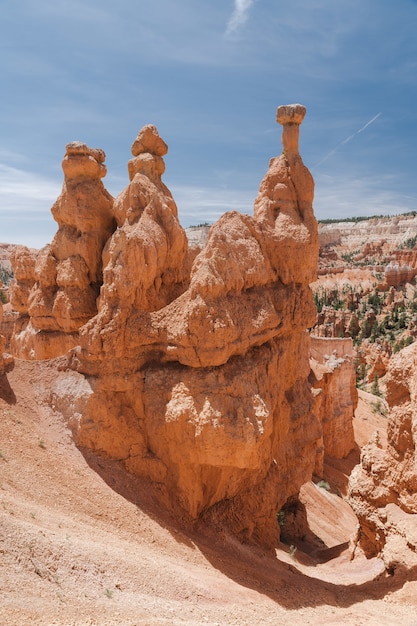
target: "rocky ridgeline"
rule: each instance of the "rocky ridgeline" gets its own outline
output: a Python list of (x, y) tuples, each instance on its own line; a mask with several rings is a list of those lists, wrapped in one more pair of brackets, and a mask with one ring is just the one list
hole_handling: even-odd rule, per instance
[(319, 236), (320, 246), (335, 245), (344, 246), (352, 250), (357, 247), (362, 248), (369, 242), (377, 240), (386, 242), (392, 249), (397, 249), (406, 241), (410, 238), (415, 236), (417, 229), (417, 215), (402, 215), (390, 217), (376, 217), (355, 222), (351, 221), (344, 221), (319, 224)]

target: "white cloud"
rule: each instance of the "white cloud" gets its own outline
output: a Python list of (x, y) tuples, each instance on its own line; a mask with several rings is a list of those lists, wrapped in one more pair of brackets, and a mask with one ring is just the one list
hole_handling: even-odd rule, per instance
[(223, 187), (213, 187), (178, 185), (172, 185), (170, 188), (176, 202), (179, 214), (179, 219), (183, 227), (197, 224), (207, 222), (211, 223), (216, 221), (226, 212), (235, 210), (244, 213), (252, 214), (254, 201), (258, 190), (253, 191), (238, 189), (234, 189)]
[(314, 208), (317, 219), (359, 216), (386, 215), (396, 215), (417, 209), (417, 197), (403, 193), (399, 189), (401, 183), (396, 176), (380, 175), (358, 178), (346, 176), (337, 177), (325, 175), (316, 175), (315, 180), (315, 193)]
[(0, 162), (0, 241), (4, 243), (17, 243), (39, 248), (50, 241), (58, 228), (50, 212), (50, 208), (60, 192), (62, 183), (5, 164)]
[(227, 25), (225, 35), (229, 36), (236, 32), (247, 20), (249, 11), (255, 0), (234, 0), (234, 10), (230, 19)]
[(0, 206), (2, 209), (31, 211), (32, 210), (40, 210), (46, 206), (48, 210), (59, 194), (61, 189), (62, 184), (50, 179), (1, 163), (0, 164)]

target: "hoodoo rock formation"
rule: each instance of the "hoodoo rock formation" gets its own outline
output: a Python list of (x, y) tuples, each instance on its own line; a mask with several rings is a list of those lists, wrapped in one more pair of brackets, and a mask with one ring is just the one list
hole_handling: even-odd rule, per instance
[(307, 111), (300, 104), (278, 107), (277, 120), (283, 127), (283, 154), (272, 159), (255, 201), (253, 217), (235, 212), (226, 213), (210, 230), (206, 244), (198, 255), (188, 247), (186, 233), (179, 223), (175, 201), (162, 180), (167, 147), (154, 125), (144, 126), (132, 145), (132, 159), (128, 162), (129, 184), (114, 200), (100, 181), (105, 174), (104, 153), (77, 142), (68, 145), (63, 164), (65, 179), (63, 191), (51, 210), (59, 228), (51, 244), (35, 255), (26, 248), (17, 247), (12, 258), (15, 276), (10, 299), (19, 316), (12, 341), (15, 354), (22, 358), (45, 359), (68, 353), (68, 382), (78, 390), (72, 396), (62, 381), (52, 394), (67, 416), (78, 445), (123, 463), (127, 470), (153, 484), (155, 496), (168, 508), (192, 520), (202, 516), (226, 525), (236, 534), (272, 544), (280, 536), (276, 515), (288, 499), (296, 497), (302, 484), (310, 479), (316, 464), (316, 450), (322, 436), (322, 425), (315, 413), (309, 377), (309, 337), (306, 329), (313, 326), (316, 315), (310, 285), (316, 278), (318, 250), (317, 225), (312, 208), (314, 183), (298, 152), (299, 127)]
[(36, 256), (27, 248), (17, 247), (11, 257), (15, 277), (10, 290), (10, 299), (14, 309), (19, 312), (12, 344), (14, 353), (21, 358), (42, 359), (52, 358), (64, 354), (78, 343), (78, 329), (97, 313), (96, 302), (102, 281), (102, 253), (104, 245), (115, 228), (112, 209), (113, 199), (103, 186), (101, 179), (106, 174), (105, 155), (102, 150), (92, 149), (78, 141), (67, 145), (65, 156), (62, 163), (65, 179), (62, 192), (52, 208), (52, 213), (59, 227), (52, 243), (41, 250)]
[(350, 503), (358, 517), (360, 524), (359, 543), (369, 557), (381, 553), (388, 569), (393, 570), (398, 566), (411, 567), (417, 565), (417, 426), (416, 417), (417, 395), (417, 344), (414, 343), (393, 356), (389, 364), (388, 374), (386, 378), (387, 398), (390, 409), (387, 432), (388, 440), (386, 450), (382, 446), (377, 430), (368, 445), (363, 448), (361, 455), (361, 463), (354, 469), (350, 478)]
[(288, 498), (296, 496), (301, 485), (312, 477), (321, 427), (312, 409), (313, 401), (309, 381), (309, 339), (305, 328), (313, 326), (316, 313), (309, 284), (315, 279), (318, 253), (317, 226), (312, 207), (314, 183), (298, 152), (298, 131), (306, 110), (299, 104), (279, 107), (277, 119), (283, 126), (283, 154), (272, 160), (255, 202), (254, 217), (233, 212), (225, 214), (211, 229), (206, 245), (192, 264), (185, 233), (178, 221), (175, 201), (161, 179), (167, 147), (153, 126), (144, 127), (132, 147), (133, 158), (129, 163), (130, 185), (114, 200), (114, 215), (118, 228), (110, 237), (103, 251), (103, 282), (97, 302), (98, 312), (79, 331), (79, 346), (70, 352), (70, 366), (81, 375), (80, 384), (85, 404), (71, 424), (77, 443), (98, 453), (123, 462), (128, 471), (152, 481), (158, 498), (168, 507), (194, 519), (201, 516), (222, 522), (240, 536), (252, 537), (266, 543), (275, 541), (279, 534), (276, 515)]

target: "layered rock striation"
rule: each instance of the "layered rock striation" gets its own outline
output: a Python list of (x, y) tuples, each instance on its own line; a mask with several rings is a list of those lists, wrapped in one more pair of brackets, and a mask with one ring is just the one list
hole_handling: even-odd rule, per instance
[(42, 359), (52, 358), (64, 354), (78, 343), (78, 329), (97, 313), (96, 302), (102, 282), (102, 252), (105, 244), (115, 228), (113, 213), (113, 199), (103, 186), (101, 179), (106, 173), (104, 151), (97, 149), (92, 149), (79, 141), (67, 145), (62, 165), (65, 177), (62, 192), (52, 208), (52, 213), (59, 226), (52, 243), (36, 254), (24, 247), (18, 246), (10, 256), (15, 278), (10, 287), (10, 299), (13, 307), (20, 315), (16, 323), (12, 345), (14, 353), (21, 358)]

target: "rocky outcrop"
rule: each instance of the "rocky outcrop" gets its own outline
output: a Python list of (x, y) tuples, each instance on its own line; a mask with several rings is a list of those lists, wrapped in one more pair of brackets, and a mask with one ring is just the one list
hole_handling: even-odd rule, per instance
[(316, 313), (309, 284), (315, 279), (318, 250), (317, 227), (312, 208), (314, 183), (298, 152), (298, 131), (306, 109), (299, 104), (278, 108), (278, 122), (283, 125), (283, 153), (272, 161), (255, 200), (254, 217), (233, 212), (225, 214), (210, 230), (207, 242), (191, 267), (187, 239), (179, 223), (174, 200), (162, 180), (166, 147), (153, 126), (143, 128), (132, 148), (133, 158), (129, 163), (130, 184), (114, 201), (114, 213), (118, 227), (107, 243), (103, 255), (103, 281), (96, 315), (79, 330), (80, 346), (71, 352), (71, 367), (82, 373), (91, 387), (82, 416), (71, 424), (78, 443), (110, 458), (122, 460), (129, 471), (152, 481), (158, 498), (168, 507), (194, 519), (202, 516), (229, 526), (236, 534), (270, 543), (280, 535), (275, 513), (311, 476), (316, 461), (316, 446), (322, 430), (313, 410), (309, 381), (309, 338), (304, 329), (313, 325)]
[(417, 269), (412, 267), (407, 264), (400, 264), (400, 263), (391, 261), (385, 268), (385, 281), (388, 287), (396, 287), (407, 282), (411, 282), (414, 277), (417, 273)]
[(113, 199), (103, 186), (101, 179), (106, 173), (103, 150), (92, 149), (82, 143), (76, 142), (67, 145), (65, 157), (62, 163), (65, 179), (62, 192), (52, 208), (52, 213), (59, 227), (53, 241), (36, 255), (26, 248), (16, 247), (11, 257), (15, 277), (10, 290), (10, 298), (14, 309), (20, 313), (12, 343), (14, 354), (22, 358), (45, 359), (64, 354), (78, 343), (78, 329), (97, 313), (96, 302), (102, 281), (102, 253), (104, 245), (115, 228), (112, 209)]
[(384, 377), (387, 372), (390, 358), (392, 354), (392, 349), (388, 341), (378, 338), (378, 340), (374, 342), (367, 340), (362, 341), (358, 350), (358, 360), (360, 363), (364, 363), (366, 371), (366, 378), (368, 383), (373, 383), (377, 377), (378, 380)]
[(353, 361), (354, 357), (352, 340), (348, 338), (342, 339), (335, 339), (318, 337), (311, 335), (310, 363), (311, 367), (310, 381), (313, 387), (314, 399), (314, 413), (319, 417), (322, 427), (322, 439), (317, 448), (317, 458), (315, 472), (316, 476), (323, 476), (324, 455), (336, 458), (345, 458), (354, 447), (353, 417), (358, 403), (355, 370)]
[(384, 559), (388, 570), (393, 571), (397, 566), (410, 567), (417, 565), (417, 457), (416, 453), (417, 359), (417, 345), (413, 344), (392, 357), (386, 379), (387, 399), (390, 409), (387, 427), (388, 443), (386, 449), (382, 446), (379, 434), (375, 433), (368, 445), (363, 448), (361, 455), (361, 463), (353, 471), (350, 480), (350, 503), (358, 517), (360, 524), (359, 542), (368, 557), (380, 553)]
[[(13, 369), (14, 365), (14, 359), (12, 355), (7, 351), (6, 353), (7, 342), (8, 344), (7, 338), (2, 334), (0, 334), (0, 376), (2, 376)], [(0, 325), (2, 324), (3, 316), (3, 305), (0, 301)], [(0, 281), (0, 288), (2, 286)]]
[(347, 309), (343, 310), (338, 310), (334, 309), (329, 306), (323, 306), (322, 310), (317, 315), (316, 323), (314, 327), (314, 334), (316, 337), (331, 338), (335, 339), (350, 336), (356, 336), (359, 332), (360, 326), (357, 314)]

